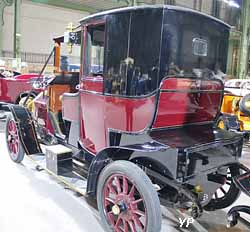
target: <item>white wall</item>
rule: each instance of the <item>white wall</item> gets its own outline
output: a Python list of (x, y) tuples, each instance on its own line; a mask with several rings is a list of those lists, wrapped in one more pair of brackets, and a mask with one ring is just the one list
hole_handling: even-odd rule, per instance
[[(63, 34), (68, 23), (73, 21), (74, 25), (78, 24), (79, 20), (88, 14), (87, 12), (75, 11), (62, 8), (53, 7), (47, 5), (34, 3), (27, 1), (23, 0), (21, 6), (21, 22), (20, 20), (21, 28), (21, 51), (25, 52), (47, 54), (50, 52), (53, 46), (53, 37), (59, 36)], [(3, 51), (13, 51), (13, 38), (14, 16), (13, 14), (14, 10), (14, 6), (5, 8), (4, 17), (5, 24), (3, 30)]]

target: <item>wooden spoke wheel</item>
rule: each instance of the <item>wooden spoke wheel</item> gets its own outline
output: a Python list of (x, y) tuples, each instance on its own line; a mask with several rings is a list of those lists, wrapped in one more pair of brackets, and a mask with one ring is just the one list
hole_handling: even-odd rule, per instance
[(15, 121), (14, 120), (12, 115), (10, 115), (7, 117), (5, 130), (6, 138), (6, 143), (9, 154), (11, 159), (15, 162), (19, 163), (23, 160), (24, 156), (24, 150), (22, 146), (18, 132), (18, 128)]
[(124, 232), (146, 232), (153, 231), (157, 232), (160, 231), (161, 225), (161, 214), (159, 198), (149, 178), (139, 167), (132, 163), (127, 161), (115, 161), (104, 168), (99, 178), (97, 196), (98, 209), (99, 209), (102, 221), (107, 231)]

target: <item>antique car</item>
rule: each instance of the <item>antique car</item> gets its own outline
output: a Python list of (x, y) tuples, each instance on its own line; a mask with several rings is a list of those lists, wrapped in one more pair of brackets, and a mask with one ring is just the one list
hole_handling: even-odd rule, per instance
[(223, 98), (223, 102), (221, 108), (221, 115), (218, 120), (218, 126), (223, 129), (239, 131), (239, 132), (243, 133), (245, 138), (249, 140), (250, 124), (250, 79), (232, 79), (225, 82), (225, 93)]
[[(98, 13), (82, 19), (80, 30), (82, 51), (80, 73), (60, 72), (50, 81), (45, 92), (41, 93), (33, 100), (34, 108), (31, 112), (23, 106), (1, 103), (0, 108), (11, 112), (6, 123), (6, 142), (10, 157), (14, 162), (21, 163), (25, 155), (75, 190), (85, 195), (96, 198), (101, 220), (106, 231), (139, 231), (156, 232), (160, 231), (162, 218), (160, 204), (190, 212), (193, 218), (201, 217), (203, 210), (216, 210), (230, 206), (237, 198), (240, 191), (232, 180), (239, 175), (243, 166), (238, 160), (241, 156), (243, 140), (242, 136), (236, 133), (218, 128), (216, 124), (219, 115), (224, 89), (222, 81), (210, 75), (219, 64), (222, 71), (226, 70), (228, 42), (230, 27), (217, 19), (192, 10), (166, 5), (122, 8)], [(59, 49), (60, 40), (56, 40), (55, 52)], [(85, 187), (78, 187), (84, 181), (88, 182)]]
[[(37, 78), (39, 74), (22, 74), (10, 71), (6, 72), (7, 71), (3, 71), (0, 75), (0, 101), (9, 103), (13, 103), (18, 104), (21, 100), (21, 99), (25, 97), (33, 86), (34, 82)], [(36, 85), (30, 97), (34, 98), (39, 92), (39, 88), (36, 88)]]

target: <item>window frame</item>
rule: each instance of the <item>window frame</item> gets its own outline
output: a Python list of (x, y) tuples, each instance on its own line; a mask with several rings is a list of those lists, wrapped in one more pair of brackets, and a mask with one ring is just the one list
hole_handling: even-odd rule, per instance
[[(103, 67), (103, 73), (99, 75), (104, 77), (105, 60), (106, 48), (107, 37), (106, 34), (106, 18), (100, 18), (102, 19), (97, 19), (93, 21), (87, 22), (87, 23), (83, 25), (83, 36), (82, 47), (83, 53), (82, 51), (83, 56), (82, 65), (82, 76), (81, 81), (85, 80), (85, 79), (89, 78), (91, 73), (86, 71), (87, 61), (88, 58), (89, 60), (87, 48), (88, 42), (88, 28), (91, 27), (99, 26), (104, 25), (105, 28), (104, 33), (104, 42)], [(94, 75), (93, 78), (95, 77)], [(104, 83), (103, 84), (104, 86)]]

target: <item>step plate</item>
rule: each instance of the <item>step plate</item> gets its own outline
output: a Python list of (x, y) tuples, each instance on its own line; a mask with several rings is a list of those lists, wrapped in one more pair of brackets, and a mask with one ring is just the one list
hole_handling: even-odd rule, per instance
[(88, 181), (84, 178), (78, 175), (73, 171), (69, 170), (67, 173), (66, 171), (62, 174), (64, 175), (57, 175), (46, 168), (46, 159), (45, 155), (31, 155), (27, 157), (41, 168), (43, 169), (53, 176), (66, 185), (71, 189), (81, 194), (82, 195), (86, 196), (87, 182)]

